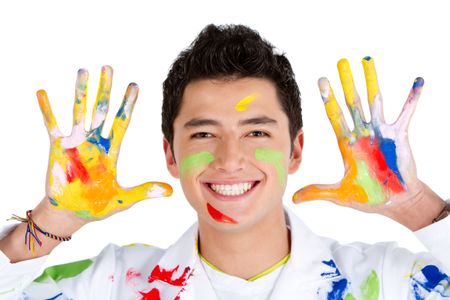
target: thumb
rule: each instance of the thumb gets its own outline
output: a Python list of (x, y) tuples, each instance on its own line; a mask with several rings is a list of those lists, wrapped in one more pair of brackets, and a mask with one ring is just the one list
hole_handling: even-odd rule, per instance
[(298, 203), (307, 201), (318, 200), (329, 200), (335, 202), (342, 201), (345, 196), (343, 196), (343, 192), (340, 184), (313, 184), (304, 187), (299, 190), (293, 195), (292, 200), (294, 203)]
[(171, 196), (173, 191), (172, 187), (168, 184), (163, 182), (149, 182), (130, 188), (124, 190), (122, 199), (124, 207), (125, 206), (133, 205), (135, 203), (147, 199), (153, 198), (166, 197)]

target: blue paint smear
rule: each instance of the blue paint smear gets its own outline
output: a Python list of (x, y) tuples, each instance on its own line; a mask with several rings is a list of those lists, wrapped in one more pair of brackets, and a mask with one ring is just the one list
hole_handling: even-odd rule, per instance
[(117, 200), (118, 203), (121, 204), (123, 203), (123, 200)]
[(333, 271), (321, 273), (321, 276), (327, 278), (340, 276), (341, 274), (334, 261), (332, 259), (328, 261), (322, 261), (322, 263), (334, 269)]
[(101, 125), (94, 129), (89, 132), (87, 136), (87, 141), (88, 141), (93, 144), (97, 145), (98, 148), (102, 149), (107, 153), (109, 152), (110, 146), (110, 140), (102, 137), (101, 135), (101, 131), (103, 126), (103, 122)]
[(51, 298), (45, 299), (48, 300), (54, 300), (58, 298), (64, 294), (62, 293), (60, 293)]
[(97, 104), (97, 106), (96, 110), (101, 112), (106, 113), (108, 109), (108, 100), (104, 99), (100, 100)]
[[(382, 152), (388, 167), (396, 176), (402, 184), (404, 186), (406, 186), (405, 182), (401, 175), (397, 165), (397, 161), (396, 146), (394, 140), (388, 138), (384, 138), (378, 128), (374, 128), (377, 138), (378, 136), (380, 147), (380, 151)], [(385, 185), (388, 182), (384, 182)]]
[(345, 278), (335, 282), (332, 282), (332, 289), (327, 295), (327, 300), (340, 300), (344, 299), (344, 295), (347, 289), (348, 283), (347, 278), (346, 280)]
[(419, 87), (422, 87), (424, 84), (424, 79), (420, 77), (419, 77), (414, 81), (413, 88), (414, 89), (415, 89)]
[(58, 204), (56, 200), (50, 197), (49, 198), (49, 202), (54, 206), (58, 206)]
[(383, 154), (386, 161), (387, 165), (394, 173), (403, 185), (405, 185), (405, 183), (402, 177), (398, 168), (397, 163), (396, 146), (394, 140), (380, 137), (380, 149)]
[(126, 102), (123, 102), (119, 110), (116, 115), (116, 118), (119, 118), (124, 121), (126, 119), (125, 106)]
[(450, 297), (450, 278), (447, 274), (443, 273), (434, 265), (427, 265), (422, 269), (420, 273), (415, 275), (411, 278), (412, 282), (412, 286), (414, 294), (416, 300), (424, 300), (428, 296), (430, 292), (434, 292), (438, 294), (443, 297)]
[(365, 58), (364, 56), (364, 60), (369, 61), (371, 60), (371, 57), (370, 56), (366, 56)]

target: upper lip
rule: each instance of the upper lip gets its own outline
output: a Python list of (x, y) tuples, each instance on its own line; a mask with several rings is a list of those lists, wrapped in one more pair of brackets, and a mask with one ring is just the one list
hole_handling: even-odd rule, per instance
[(201, 182), (205, 184), (226, 185), (230, 185), (244, 183), (253, 183), (261, 181), (260, 179), (216, 179), (214, 180), (206, 180)]

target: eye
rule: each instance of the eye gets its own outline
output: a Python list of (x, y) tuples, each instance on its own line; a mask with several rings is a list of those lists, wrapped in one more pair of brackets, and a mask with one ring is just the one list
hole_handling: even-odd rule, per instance
[(263, 131), (257, 130), (253, 131), (251, 131), (248, 135), (248, 136), (253, 137), (269, 137), (269, 134)]
[(193, 134), (192, 133), (191, 138), (196, 139), (212, 138), (214, 136), (210, 133), (206, 132), (198, 132)]

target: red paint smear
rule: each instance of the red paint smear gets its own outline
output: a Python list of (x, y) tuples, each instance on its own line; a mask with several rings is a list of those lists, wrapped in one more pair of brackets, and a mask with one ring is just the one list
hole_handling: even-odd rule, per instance
[(185, 288), (183, 287), (174, 299), (175, 300), (180, 300), (181, 298), (180, 299), (180, 294), (185, 291)]
[(66, 149), (66, 153), (67, 153), (70, 160), (67, 165), (66, 176), (68, 182), (72, 182), (77, 178), (79, 178), (83, 183), (87, 183), (89, 180), (89, 175), (86, 169), (81, 162), (80, 159), (78, 150), (75, 148), (69, 148), (71, 149)]
[(186, 284), (186, 280), (190, 277), (187, 277), (188, 272), (190, 271), (190, 267), (186, 267), (180, 277), (172, 279), (173, 274), (178, 270), (179, 266), (178, 266), (171, 270), (167, 270), (163, 269), (158, 265), (156, 265), (156, 266), (151, 273), (148, 279), (149, 284), (150, 283), (156, 280), (162, 281), (172, 285), (175, 286), (183, 286)]
[(212, 218), (216, 220), (217, 221), (225, 223), (237, 224), (238, 222), (233, 219), (232, 218), (225, 215), (216, 209), (211, 205), (208, 203), (207, 202), (207, 207), (208, 211)]
[(370, 138), (362, 138), (359, 143), (363, 151), (367, 152), (370, 159), (368, 161), (374, 165), (371, 169), (375, 170), (376, 177), (381, 183), (387, 185), (388, 188), (395, 193), (399, 193), (404, 191), (404, 188), (394, 172), (390, 170), (386, 162), (383, 154), (379, 148), (379, 142), (377, 138), (375, 145), (371, 144)]
[(141, 273), (136, 271), (132, 268), (131, 268), (127, 271), (125, 281), (126, 279), (126, 283), (128, 283), (133, 280), (133, 279), (138, 278), (141, 276)]
[(142, 300), (161, 300), (160, 295), (160, 293), (158, 289), (157, 288), (153, 288), (153, 289), (146, 293), (142, 292), (138, 292), (143, 296), (141, 299)]

